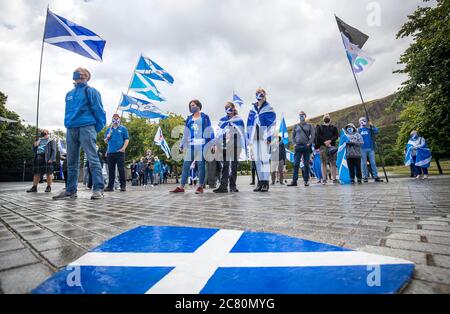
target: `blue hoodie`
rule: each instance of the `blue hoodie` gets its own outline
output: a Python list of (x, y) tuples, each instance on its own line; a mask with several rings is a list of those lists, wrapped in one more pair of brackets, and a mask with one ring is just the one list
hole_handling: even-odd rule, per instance
[[(66, 100), (65, 115), (64, 124), (67, 129), (72, 128), (95, 125), (96, 131), (100, 132), (106, 124), (106, 114), (103, 108), (100, 93), (94, 88), (90, 87), (85, 83), (77, 83), (71, 91), (67, 93), (65, 100)], [(89, 102), (86, 96), (86, 93), (89, 98)]]
[[(363, 149), (369, 149), (374, 150), (374, 145), (370, 129), (370, 127), (365, 127), (361, 128), (362, 127), (358, 128), (358, 133), (360, 133), (363, 138), (364, 142), (364, 144), (360, 147)], [(379, 129), (375, 127), (372, 126), (373, 135), (377, 135), (379, 133)]]

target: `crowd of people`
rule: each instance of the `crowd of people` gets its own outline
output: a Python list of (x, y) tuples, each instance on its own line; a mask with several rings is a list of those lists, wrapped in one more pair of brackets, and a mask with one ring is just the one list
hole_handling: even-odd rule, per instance
[[(195, 194), (203, 194), (207, 183), (217, 193), (239, 192), (236, 182), (239, 162), (251, 159), (252, 184), (256, 185), (254, 192), (268, 192), (270, 180), (284, 185), (287, 154), (287, 148), (276, 132), (276, 113), (267, 100), (266, 90), (258, 88), (255, 95), (256, 100), (251, 106), (246, 122), (241, 118), (234, 103), (228, 101), (224, 106), (224, 115), (220, 120), (215, 134), (209, 116), (203, 112), (202, 103), (198, 100), (189, 101), (190, 114), (186, 119), (184, 131), (178, 150), (183, 159), (180, 184), (170, 193), (184, 193), (186, 184), (196, 185)], [(64, 124), (67, 129), (66, 148), (60, 159), (64, 161), (66, 188), (52, 199), (76, 199), (80, 166), (80, 148), (84, 150), (87, 185), (93, 191), (91, 199), (102, 199), (104, 192), (113, 192), (117, 187), (126, 192), (125, 153), (130, 140), (127, 128), (121, 124), (120, 115), (114, 114), (110, 125), (106, 130), (104, 140), (107, 146), (105, 154), (100, 153), (96, 142), (97, 134), (106, 126), (106, 116), (99, 91), (87, 84), (91, 77), (90, 72), (82, 67), (73, 72), (74, 89), (67, 93)], [(323, 116), (323, 123), (315, 126), (308, 122), (306, 113), (302, 109), (298, 116), (298, 121), (293, 127), (290, 141), (293, 145), (293, 175), (288, 187), (298, 186), (300, 168), (304, 184), (309, 187), (311, 175), (325, 186), (330, 179), (332, 183), (338, 183), (336, 162), (338, 153), (344, 149), (351, 184), (368, 182), (370, 174), (376, 182), (382, 182), (378, 175), (375, 157), (375, 147), (374, 136), (380, 131), (364, 117), (360, 118), (358, 129), (352, 122), (345, 126), (341, 137), (329, 114)], [(146, 155), (130, 165), (132, 185), (145, 187), (166, 183), (171, 171), (170, 166), (153, 155), (150, 150)], [(57, 142), (49, 137), (49, 130), (43, 130), (41, 136), (34, 144), (34, 170), (33, 187), (26, 192), (36, 192), (42, 174), (47, 174), (47, 192), (51, 191), (53, 167), (56, 160)], [(431, 153), (426, 146), (425, 139), (413, 130), (405, 152), (405, 164), (409, 165), (417, 178), (427, 178)], [(107, 170), (107, 181), (102, 172), (105, 163)], [(178, 184), (178, 171), (174, 170)], [(116, 170), (119, 178), (117, 185)]]

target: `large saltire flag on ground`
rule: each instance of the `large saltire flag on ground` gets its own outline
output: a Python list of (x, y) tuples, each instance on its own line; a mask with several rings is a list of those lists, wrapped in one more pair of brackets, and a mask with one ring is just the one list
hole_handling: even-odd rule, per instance
[(283, 145), (288, 145), (289, 141), (289, 138), (288, 131), (285, 119), (283, 114), (283, 116), (280, 125), (279, 133), (281, 137), (282, 141), (285, 144)]
[(158, 129), (155, 135), (154, 139), (154, 143), (159, 146), (160, 146), (166, 155), (167, 158), (170, 158), (170, 149), (163, 135), (161, 127), (158, 127)]
[(141, 56), (137, 66), (135, 72), (139, 73), (151, 79), (163, 81), (169, 84), (173, 84), (174, 80), (174, 78), (166, 71), (160, 66), (149, 58), (142, 56)]
[(339, 179), (342, 185), (343, 184), (349, 184), (350, 182), (350, 176), (349, 171), (346, 154), (346, 145), (349, 140), (344, 131), (345, 130), (342, 130), (340, 135), (339, 146), (337, 154), (337, 164)]
[(129, 96), (122, 93), (122, 98), (121, 102), (119, 106), (119, 110), (129, 112), (141, 117), (149, 119), (165, 119), (169, 117), (168, 115), (161, 110), (155, 105), (149, 102)]
[(44, 33), (44, 42), (51, 44), (76, 53), (88, 58), (90, 58), (98, 61), (102, 61), (102, 56), (106, 41), (90, 30), (86, 28), (55, 14), (47, 9), (47, 15)]
[(347, 57), (353, 69), (354, 73), (358, 74), (369, 68), (374, 62), (374, 59), (361, 49), (369, 37), (357, 29), (347, 24), (340, 19), (336, 15), (336, 20), (339, 30), (341, 34), (344, 46), (346, 51)]
[(164, 98), (160, 97), (160, 93), (155, 84), (147, 77), (139, 73), (135, 72), (131, 83), (129, 87), (129, 91), (143, 95), (149, 99), (159, 101), (161, 102), (166, 100)]

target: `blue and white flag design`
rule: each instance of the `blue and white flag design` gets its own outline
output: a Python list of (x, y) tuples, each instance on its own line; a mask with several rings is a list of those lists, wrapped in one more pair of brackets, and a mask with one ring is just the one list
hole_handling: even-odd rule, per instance
[(166, 155), (167, 158), (170, 158), (170, 149), (163, 135), (161, 127), (158, 127), (158, 129), (155, 135), (154, 139), (154, 143), (159, 146), (160, 146)]
[(354, 44), (350, 42), (350, 40), (342, 33), (341, 33), (348, 60), (355, 74), (359, 74), (366, 70), (373, 64), (375, 60), (371, 57), (364, 51)]
[(131, 83), (129, 87), (129, 91), (133, 91), (132, 92), (141, 94), (145, 96), (149, 99), (159, 101), (161, 102), (166, 100), (164, 98), (160, 97), (160, 93), (157, 88), (155, 84), (147, 77), (139, 73), (135, 72)]
[(88, 58), (93, 59), (98, 61), (102, 61), (102, 56), (106, 41), (90, 30), (53, 13), (48, 10), (44, 33), (44, 42), (51, 44), (76, 53)]
[(289, 136), (287, 127), (286, 122), (284, 116), (283, 116), (280, 124), (279, 133), (281, 137), (282, 141), (285, 144), (283, 145), (288, 145), (289, 141)]
[(234, 104), (240, 106), (238, 107), (243, 107), (241, 106), (245, 103), (243, 101), (237, 94), (233, 93), (233, 101), (232, 101)]
[(216, 140), (219, 146), (223, 144), (223, 136), (227, 137), (230, 133), (230, 127), (234, 127), (237, 131), (239, 135), (240, 139), (240, 146), (241, 150), (239, 158), (239, 161), (243, 161), (248, 160), (247, 151), (247, 143), (246, 138), (245, 127), (243, 119), (239, 116), (235, 116), (230, 119), (227, 114), (226, 116), (222, 117), (219, 121)]
[(414, 264), (406, 260), (351, 250), (345, 248), (277, 234), (235, 230), (165, 226), (141, 226), (123, 233), (105, 242), (62, 269), (32, 291), (36, 294), (79, 294), (83, 293), (92, 294), (116, 293), (129, 294), (288, 294), (306, 293), (311, 294), (364, 294), (393, 293), (399, 290), (411, 279), (414, 268)]
[(295, 161), (295, 156), (294, 152), (290, 151), (291, 150), (286, 149), (286, 159), (292, 163), (296, 162)]
[(149, 102), (139, 99), (123, 94), (122, 95), (122, 99), (118, 109), (124, 111), (132, 113), (140, 117), (151, 119), (165, 119), (169, 117), (169, 115), (160, 110), (157, 106)]
[(147, 57), (141, 56), (137, 66), (135, 72), (139, 73), (151, 79), (163, 81), (169, 84), (173, 84), (174, 80), (172, 76), (166, 71), (161, 67), (153, 61)]
[(271, 105), (266, 101), (262, 106), (258, 112), (256, 103), (253, 104), (250, 110), (249, 115), (247, 121), (247, 136), (249, 142), (253, 142), (255, 137), (256, 125), (258, 125), (262, 129), (263, 133), (263, 138), (259, 139), (262, 141), (271, 140), (272, 136), (274, 135), (276, 123), (276, 114)]
[[(406, 146), (405, 163), (406, 166), (413, 164), (418, 167), (425, 168), (429, 168), (431, 162), (432, 156), (431, 151), (428, 147), (424, 138), (419, 136), (416, 140), (411, 138), (408, 142)], [(412, 154), (415, 149), (416, 155), (416, 159), (414, 164)]]
[(67, 154), (67, 150), (66, 145), (59, 137), (57, 143), (57, 144), (59, 152), (60, 152), (60, 155), (65, 155)]
[(340, 136), (339, 145), (339, 146), (337, 154), (337, 167), (339, 178), (341, 184), (349, 184), (350, 182), (350, 175), (347, 161), (346, 152), (346, 143), (350, 141), (349, 140), (344, 130), (342, 128)]

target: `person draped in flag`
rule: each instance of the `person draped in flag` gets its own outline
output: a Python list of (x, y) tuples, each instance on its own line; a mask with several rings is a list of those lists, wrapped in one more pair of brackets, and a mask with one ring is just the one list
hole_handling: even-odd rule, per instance
[(219, 193), (228, 193), (228, 182), (230, 186), (230, 192), (239, 192), (236, 186), (237, 172), (238, 164), (240, 160), (246, 160), (246, 138), (244, 121), (238, 114), (235, 104), (231, 102), (227, 102), (225, 105), (225, 111), (226, 115), (219, 120), (219, 133), (216, 142), (219, 149), (217, 152), (223, 161), (223, 165), (221, 173), (221, 177), (220, 186), (212, 192)]
[(260, 88), (256, 90), (256, 102), (252, 104), (248, 117), (247, 124), (247, 134), (248, 142), (251, 146), (255, 160), (259, 182), (257, 186), (254, 190), (254, 192), (268, 192), (269, 188), (270, 166), (270, 160), (271, 154), (270, 147), (274, 134), (276, 123), (276, 114), (271, 106), (266, 99), (266, 91)]
[(406, 167), (412, 165), (416, 179), (421, 179), (419, 178), (428, 179), (428, 170), (432, 158), (431, 151), (427, 146), (425, 139), (419, 135), (418, 131), (414, 130), (410, 133), (410, 138), (406, 146), (405, 163)]
[(67, 159), (68, 169), (67, 188), (58, 195), (53, 197), (54, 200), (73, 199), (77, 197), (77, 192), (80, 156), (80, 148), (82, 148), (91, 167), (93, 183), (93, 193), (90, 199), (99, 199), (103, 198), (103, 194), (104, 184), (101, 165), (96, 148), (96, 143), (97, 133), (103, 129), (106, 123), (106, 113), (104, 111), (100, 93), (92, 87), (88, 86), (87, 82), (91, 79), (91, 75), (89, 71), (80, 67), (75, 70), (73, 74), (73, 79), (75, 83), (75, 87), (66, 96), (65, 118), (64, 124), (67, 129)]
[[(193, 100), (189, 102), (189, 109), (191, 113), (186, 120), (183, 136), (179, 149), (180, 152), (184, 154), (184, 158), (182, 172), (181, 185), (170, 192), (175, 193), (183, 193), (188, 179), (192, 162), (195, 161), (198, 166), (199, 185), (195, 192), (197, 194), (201, 194), (204, 192), (205, 178), (205, 157), (210, 146), (210, 141), (214, 139), (214, 132), (211, 126), (211, 122), (209, 116), (202, 112), (202, 103), (198, 100)], [(214, 148), (211, 149), (214, 153)]]
[(350, 178), (350, 183), (353, 184), (355, 183), (355, 172), (356, 174), (358, 184), (362, 184), (361, 163), (361, 147), (364, 143), (362, 135), (358, 133), (356, 128), (354, 124), (350, 123), (344, 128), (345, 135), (348, 140), (346, 143), (346, 155)]

